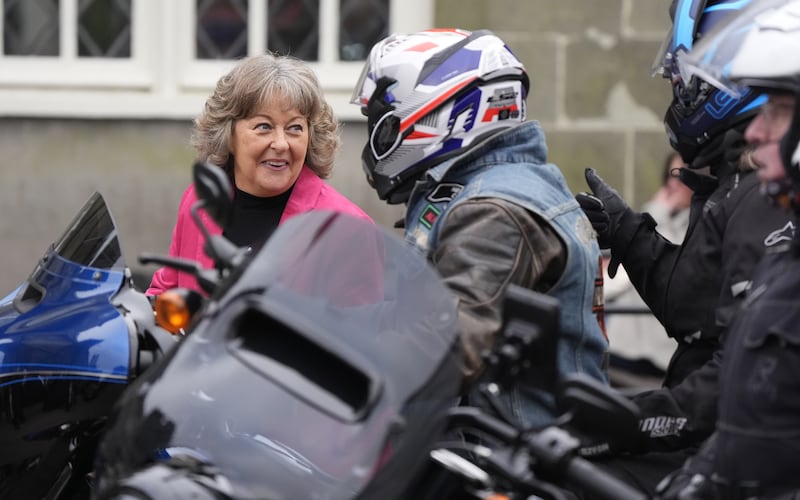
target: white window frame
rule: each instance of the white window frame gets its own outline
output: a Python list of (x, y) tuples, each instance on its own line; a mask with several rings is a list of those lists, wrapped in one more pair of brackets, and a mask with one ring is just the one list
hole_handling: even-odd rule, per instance
[[(213, 89), (217, 79), (233, 65), (234, 61), (198, 60), (194, 59), (196, 0), (132, 0), (133, 33), (130, 59), (78, 58), (77, 53), (77, 0), (61, 0), (60, 21), (60, 56), (6, 56), (0, 51), (0, 116), (41, 117), (191, 119), (199, 112), (205, 99)], [(318, 61), (309, 62), (322, 81), (327, 97), (339, 119), (346, 120), (361, 117), (357, 107), (349, 104), (350, 96), (364, 62), (338, 62), (339, 0), (320, 0), (320, 48)], [(391, 0), (389, 33), (415, 31), (431, 27), (434, 0)], [(248, 50), (250, 54), (260, 53), (266, 45), (266, 0), (249, 1)], [(0, 49), (2, 42), (2, 11), (0, 7)]]
[[(147, 37), (137, 36), (132, 37), (131, 58), (102, 58), (78, 57), (77, 29), (78, 9), (78, 0), (60, 0), (59, 22), (60, 26), (59, 41), (60, 54), (56, 56), (9, 56), (0, 51), (0, 83), (4, 88), (25, 87), (50, 88), (60, 89), (74, 87), (92, 87), (100, 89), (110, 87), (144, 89), (152, 86), (154, 76), (151, 70), (153, 51), (148, 45)], [(134, 26), (145, 24), (147, 20), (157, 15), (154, 2), (133, 0), (131, 14)], [(0, 8), (0, 20), (3, 21), (3, 10)], [(5, 24), (0, 21), (0, 34)], [(0, 50), (4, 39), (0, 36)], [(93, 75), (92, 79), (87, 79), (87, 75)]]

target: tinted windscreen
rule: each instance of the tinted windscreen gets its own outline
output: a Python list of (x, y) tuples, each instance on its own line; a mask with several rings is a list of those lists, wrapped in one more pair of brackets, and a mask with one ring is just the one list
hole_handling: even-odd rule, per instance
[(55, 252), (65, 259), (81, 265), (102, 269), (120, 268), (125, 266), (118, 237), (118, 232), (112, 217), (102, 196), (95, 192), (80, 210), (60, 239), (54, 243)]
[(384, 461), (408, 453), (422, 461), (426, 448), (403, 447), (420, 435), (411, 429), (432, 429), (442, 411), (455, 403), (461, 376), (454, 358), (458, 332), (455, 301), (431, 266), (410, 245), (377, 226), (342, 214), (308, 213), (284, 222), (223, 295), (215, 297), (218, 314), (205, 319), (184, 341), (140, 401), (127, 407), (146, 409), (143, 415), (134, 412), (129, 422), (139, 422), (141, 437), (122, 432), (117, 439), (126, 446), (145, 446), (135, 451), (139, 457), (153, 453), (145, 447), (157, 444), (166, 456), (179, 457), (188, 449), (201, 453), (230, 481), (236, 498), (296, 498), (344, 500), (361, 490)]

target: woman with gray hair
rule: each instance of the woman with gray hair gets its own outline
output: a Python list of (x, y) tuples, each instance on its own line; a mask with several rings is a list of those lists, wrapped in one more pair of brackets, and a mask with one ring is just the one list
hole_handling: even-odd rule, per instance
[[(201, 218), (212, 234), (222, 234), (237, 246), (257, 246), (262, 244), (281, 223), (295, 215), (314, 210), (327, 210), (346, 213), (370, 220), (366, 213), (323, 180), (329, 177), (341, 142), (339, 125), (324, 97), (318, 78), (305, 62), (291, 56), (265, 54), (244, 58), (218, 80), (215, 91), (206, 101), (202, 113), (195, 119), (191, 141), (197, 153), (197, 159), (223, 168), (235, 187), (232, 216), (224, 231), (202, 211)], [(194, 186), (190, 185), (182, 195), (168, 255), (195, 260), (208, 269), (214, 264), (203, 250), (205, 239), (191, 217), (190, 208), (197, 198)], [(179, 287), (201, 290), (194, 277), (163, 266), (155, 272), (147, 294), (156, 295), (170, 288)]]

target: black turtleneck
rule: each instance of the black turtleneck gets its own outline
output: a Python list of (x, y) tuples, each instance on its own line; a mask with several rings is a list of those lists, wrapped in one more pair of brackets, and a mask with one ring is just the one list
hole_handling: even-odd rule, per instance
[(292, 188), (279, 195), (271, 197), (260, 197), (249, 194), (236, 188), (233, 203), (233, 208), (230, 221), (223, 234), (226, 238), (238, 246), (246, 246), (259, 247), (274, 231), (277, 227), (284, 209), (291, 193)]

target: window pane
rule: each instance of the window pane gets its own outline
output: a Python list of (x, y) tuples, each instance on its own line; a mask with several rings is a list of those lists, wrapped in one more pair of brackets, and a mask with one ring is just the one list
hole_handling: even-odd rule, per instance
[(345, 61), (362, 60), (366, 59), (370, 49), (377, 41), (388, 36), (389, 16), (389, 0), (340, 0), (339, 59)]
[(8, 55), (21, 55), (32, 56), (36, 55), (49, 56), (55, 56), (59, 54), (59, 0), (4, 0), (4, 29), (3, 33), (4, 53)]
[(319, 41), (319, 0), (268, 0), (268, 50), (282, 54), (289, 54), (307, 61), (317, 61), (319, 57), (318, 51)]
[(197, 59), (235, 59), (247, 55), (247, 15), (248, 5), (247, 0), (197, 0), (196, 53)]
[(131, 57), (131, 30), (132, 26), (131, 9), (131, 0), (80, 0), (78, 6), (78, 55), (82, 57), (102, 57), (125, 58)]

